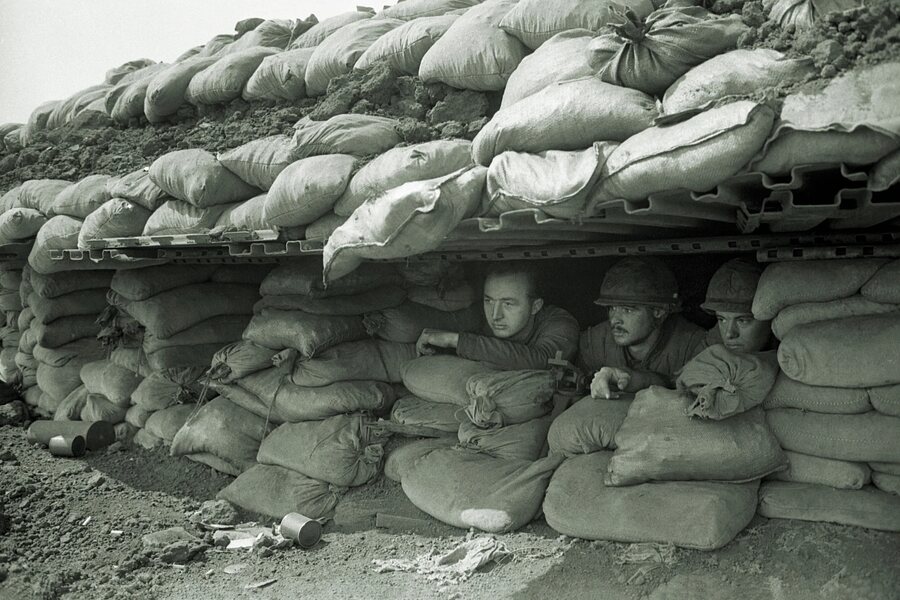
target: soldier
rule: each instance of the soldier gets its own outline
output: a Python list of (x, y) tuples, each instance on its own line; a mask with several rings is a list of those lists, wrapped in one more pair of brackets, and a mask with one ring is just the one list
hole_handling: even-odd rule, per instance
[(505, 370), (548, 369), (547, 360), (561, 350), (564, 359), (569, 360), (575, 355), (579, 327), (575, 318), (565, 310), (544, 304), (535, 271), (523, 265), (504, 263), (490, 269), (485, 279), (483, 300), (486, 323), (483, 333), (463, 333), (424, 329), (417, 342), (417, 351), (421, 354), (434, 354), (437, 348), (453, 349), (459, 357), (491, 363)]
[(708, 286), (705, 302), (701, 305), (702, 309), (717, 316), (717, 329), (710, 334), (710, 343), (722, 343), (732, 352), (754, 353), (772, 349), (773, 338), (770, 321), (762, 321), (754, 318), (751, 308), (762, 269), (758, 264), (744, 259), (734, 259), (725, 263), (715, 272)]

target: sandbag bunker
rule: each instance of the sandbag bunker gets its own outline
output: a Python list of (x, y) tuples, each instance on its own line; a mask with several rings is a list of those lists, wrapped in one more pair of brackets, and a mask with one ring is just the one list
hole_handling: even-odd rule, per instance
[[(728, 182), (766, 181), (767, 192), (797, 189), (811, 165), (854, 182), (855, 193), (880, 194), (880, 209), (823, 227), (875, 227), (900, 216), (890, 198), (900, 180), (899, 64), (894, 57), (825, 76), (812, 58), (743, 44), (753, 33), (738, 14), (717, 14), (703, 7), (632, 0), (619, 4), (570, 0), (407, 0), (378, 12), (364, 7), (325, 19), (265, 20), (238, 34), (217, 36), (166, 64), (136, 59), (109, 71), (102, 83), (35, 109), (27, 124), (0, 127), (2, 152), (26, 146), (44, 131), (107, 116), (122, 127), (165, 126), (179, 114), (237, 102), (310, 103), (292, 127), (220, 150), (178, 147), (124, 173), (29, 179), (6, 190), (0, 199), (0, 245), (32, 245), (26, 264), (0, 262), (0, 307), (4, 311), (0, 379), (17, 386), (33, 414), (50, 420), (110, 422), (119, 440), (200, 463), (234, 478), (217, 496), (252, 513), (278, 519), (291, 512), (327, 520), (350, 491), (388, 477), (424, 513), (455, 528), (511, 533), (541, 518), (560, 534), (583, 539), (662, 543), (707, 551), (727, 545), (759, 515), (900, 532), (900, 259), (876, 257), (776, 262), (762, 269), (740, 314), (765, 326), (771, 338), (763, 351), (742, 352), (678, 316), (677, 330), (693, 340), (666, 375), (607, 399), (599, 390), (569, 390), (555, 352), (591, 377), (609, 365), (590, 362), (599, 326), (585, 321), (593, 282), (567, 299), (565, 285), (512, 338), (523, 347), (501, 360), (505, 328), (482, 275), (471, 263), (418, 259), (455, 242), (462, 225), (503, 224), (527, 213), (534, 223), (572, 226), (627, 211), (608, 240), (620, 241), (625, 227), (673, 238), (706, 207), (718, 229), (689, 230), (699, 235), (737, 234), (738, 210), (761, 202)], [(261, 232), (317, 244), (322, 256), (242, 264), (54, 260), (51, 252), (104, 248), (109, 240)], [(410, 98), (337, 102), (352, 78), (386, 73), (414, 91)], [(468, 122), (440, 122), (436, 96), (453, 94), (486, 108)], [(790, 215), (770, 232), (820, 226)], [(636, 361), (606, 337), (608, 355)], [(643, 266), (632, 279), (655, 286)], [(503, 234), (541, 237), (536, 228)], [(838, 191), (835, 212), (850, 213)], [(679, 310), (669, 297), (650, 304)], [(417, 116), (391, 113), (399, 104)]]

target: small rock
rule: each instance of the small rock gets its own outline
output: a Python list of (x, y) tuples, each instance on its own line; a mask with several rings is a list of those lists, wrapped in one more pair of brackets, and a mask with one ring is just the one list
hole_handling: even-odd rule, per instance
[(87, 484), (89, 488), (94, 488), (98, 487), (104, 483), (105, 483), (106, 479), (102, 474), (96, 473), (88, 479)]
[(188, 562), (198, 554), (206, 550), (206, 545), (192, 543), (186, 540), (179, 540), (164, 547), (159, 554), (158, 557), (162, 562), (170, 564), (174, 563), (183, 564)]
[(160, 531), (142, 536), (142, 542), (145, 548), (152, 549), (162, 549), (175, 543), (183, 541), (192, 544), (199, 541), (196, 537), (189, 533), (182, 527), (173, 527)]
[(0, 453), (0, 461), (10, 462), (17, 461), (17, 457), (12, 451), (7, 449)]
[(817, 65), (823, 66), (832, 62), (843, 55), (843, 49), (840, 43), (834, 40), (825, 40), (816, 45), (816, 46), (810, 54)]
[(235, 507), (228, 502), (220, 499), (203, 502), (200, 508), (190, 516), (191, 523), (198, 523), (224, 525), (236, 525), (239, 521), (239, 515)]

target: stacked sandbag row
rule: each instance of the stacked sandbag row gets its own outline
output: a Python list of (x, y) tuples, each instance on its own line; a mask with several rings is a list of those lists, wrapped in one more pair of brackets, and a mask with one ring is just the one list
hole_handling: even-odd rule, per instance
[[(284, 264), (273, 270), (260, 287), (261, 298), (241, 343), (224, 349), (213, 363), (211, 387), (221, 395), (220, 404), (229, 401), (245, 413), (245, 421), (277, 426), (268, 436), (245, 440), (240, 446), (241, 460), (233, 460), (240, 476), (220, 496), (251, 511), (278, 517), (295, 510), (310, 516), (324, 516), (335, 507), (342, 489), (366, 484), (380, 473), (387, 430), (376, 424), (376, 417), (388, 417), (396, 399), (406, 394), (399, 385), (401, 368), (415, 357), (415, 342), (424, 327), (441, 325), (431, 319), (441, 310), (409, 301), (408, 297), (427, 297), (424, 287), (439, 280), (441, 273), (426, 273), (421, 269), (375, 263), (325, 287), (317, 260)], [(185, 454), (205, 450), (187, 426), (176, 439), (172, 452)], [(455, 302), (474, 302), (471, 291), (467, 299)]]
[(401, 482), (405, 494), (417, 507), (443, 522), (462, 528), (475, 528), (490, 532), (506, 532), (519, 529), (538, 515), (549, 479), (564, 457), (554, 456), (541, 458), (550, 422), (550, 402), (555, 389), (555, 379), (549, 371), (503, 371), (489, 365), (451, 356), (424, 356), (408, 363), (402, 372), (404, 385), (411, 394), (398, 400), (392, 412), (392, 420), (419, 430), (430, 429), (449, 433), (451, 437), (436, 437), (411, 443), (392, 452), (385, 467), (388, 476)]
[(258, 299), (258, 285), (269, 268), (265, 265), (210, 265), (180, 264), (117, 271), (110, 282), (109, 307), (105, 315), (102, 335), (108, 346), (116, 348), (110, 353), (108, 370), (131, 370), (141, 376), (132, 392), (121, 397), (121, 419), (136, 428), (134, 442), (147, 448), (169, 443), (194, 410), (193, 402), (202, 394), (201, 378), (215, 353), (225, 345), (239, 339), (250, 318), (253, 305)]
[(762, 275), (753, 304), (754, 317), (772, 321), (772, 330), (781, 341), (777, 357), (781, 370), (774, 388), (766, 400), (767, 419), (790, 460), (790, 468), (761, 487), (759, 513), (769, 517), (833, 522), (889, 531), (900, 531), (900, 355), (897, 351), (900, 334), (900, 261), (870, 258), (778, 263), (769, 266)]
[(549, 525), (561, 533), (579, 538), (637, 542), (654, 542), (707, 550), (724, 546), (746, 527), (756, 512), (759, 479), (785, 468), (787, 459), (766, 422), (761, 405), (774, 383), (777, 371), (774, 353), (738, 354), (714, 344), (685, 365), (674, 390), (653, 386), (637, 393), (633, 400), (584, 398), (555, 420), (547, 437), (551, 454), (567, 457), (551, 478), (542, 509)]
[[(20, 294), (23, 275), (21, 266), (5, 262), (0, 264), (0, 310), (3, 316), (0, 331), (0, 380), (11, 385), (22, 384), (24, 374), (19, 366), (17, 359), (22, 331), (28, 327), (30, 320), (30, 313), (22, 314), (25, 310)], [(35, 365), (29, 364), (32, 369)]]
[[(106, 296), (112, 275), (111, 271), (89, 270), (42, 274), (26, 266), (20, 291), (25, 305), (20, 323), (24, 326), (17, 361), (21, 363), (26, 400), (31, 400), (37, 395), (37, 413), (43, 416), (60, 420), (97, 420), (85, 413), (87, 397), (80, 376), (82, 366), (105, 356), (106, 352), (96, 337), (100, 329), (97, 320), (106, 307)], [(28, 385), (33, 382), (36, 387), (29, 389)], [(33, 368), (34, 377), (29, 376)]]
[(70, 181), (50, 179), (27, 180), (19, 185), (8, 190), (0, 199), (0, 244), (22, 243), (33, 240), (45, 223), (53, 216), (57, 195), (66, 195), (73, 186)]

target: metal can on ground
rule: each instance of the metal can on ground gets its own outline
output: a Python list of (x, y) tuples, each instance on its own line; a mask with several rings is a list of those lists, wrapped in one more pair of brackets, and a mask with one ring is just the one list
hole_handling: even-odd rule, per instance
[(291, 539), (303, 548), (309, 548), (315, 545), (320, 540), (322, 531), (322, 526), (320, 522), (314, 519), (311, 519), (299, 513), (289, 513), (283, 517), (280, 526), (280, 534), (287, 539)]
[(48, 447), (51, 454), (55, 456), (70, 457), (79, 457), (84, 455), (86, 447), (86, 443), (85, 438), (81, 435), (57, 435), (49, 439)]

